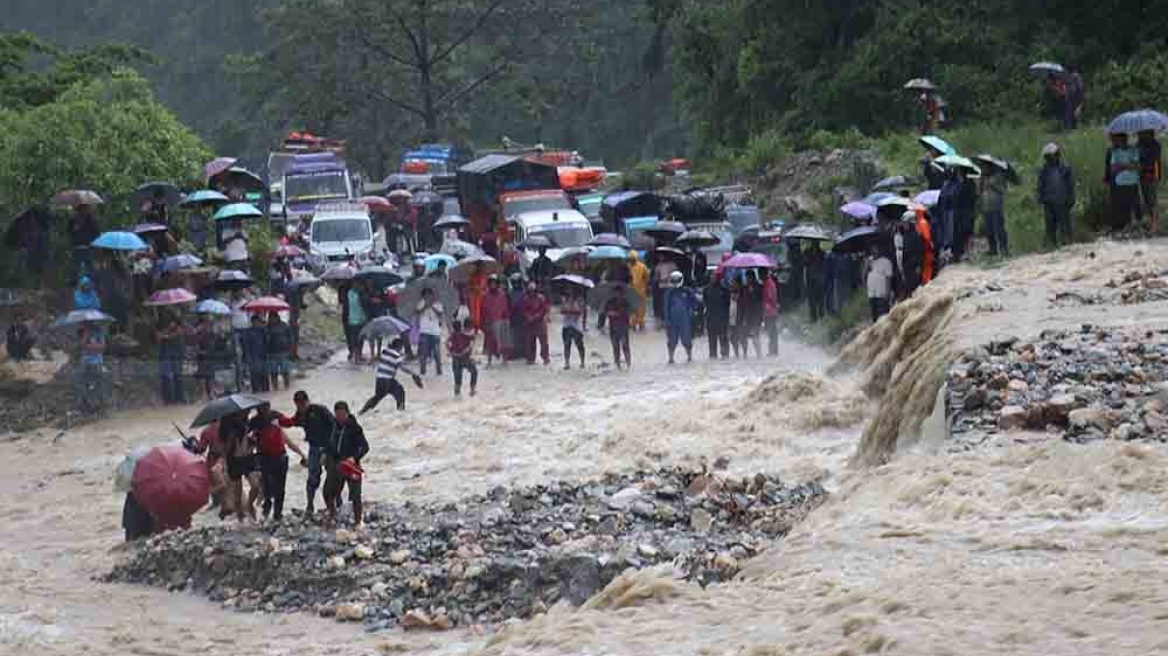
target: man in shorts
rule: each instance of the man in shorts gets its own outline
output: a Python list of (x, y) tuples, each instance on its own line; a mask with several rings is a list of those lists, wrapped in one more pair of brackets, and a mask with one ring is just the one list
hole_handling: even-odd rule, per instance
[[(230, 508), (223, 508), (229, 512), (234, 511), (237, 519), (241, 521), (247, 516), (254, 518), (255, 513), (254, 505), (260, 494), (261, 481), (255, 454), (255, 442), (248, 428), (247, 412), (236, 412), (221, 419), (219, 423), (219, 436), (225, 452), (227, 483), (227, 498), (230, 502)], [(246, 503), (243, 496), (243, 478), (248, 478), (249, 491)]]

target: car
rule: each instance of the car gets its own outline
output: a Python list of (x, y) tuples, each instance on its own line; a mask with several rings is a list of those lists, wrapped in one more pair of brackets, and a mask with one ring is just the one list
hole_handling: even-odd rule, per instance
[(321, 268), (333, 263), (353, 260), (360, 261), (372, 260), (374, 247), (372, 222), (367, 205), (360, 203), (346, 202), (321, 204), (317, 208), (310, 225), (308, 235), (309, 251)]

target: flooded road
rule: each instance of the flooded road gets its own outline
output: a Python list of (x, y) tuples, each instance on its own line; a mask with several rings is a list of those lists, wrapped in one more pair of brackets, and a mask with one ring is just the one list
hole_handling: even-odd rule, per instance
[[(555, 607), (545, 615), (483, 635), (463, 629), (441, 634), (392, 632), (378, 635), (307, 615), (239, 614), (187, 595), (93, 581), (120, 555), (120, 498), (111, 493), (110, 472), (131, 446), (172, 439), (171, 419), (187, 424), (196, 408), (140, 412), (69, 432), (43, 431), (0, 447), (0, 653), (29, 654), (526, 654), (680, 654), (773, 656), (795, 654), (1168, 654), (1168, 450), (1162, 445), (1103, 442), (1077, 447), (1043, 435), (1002, 435), (962, 454), (925, 444), (873, 469), (847, 468), (865, 422), (878, 412), (849, 379), (824, 377), (828, 355), (787, 342), (779, 359), (666, 366), (661, 336), (649, 335), (634, 342), (635, 369), (631, 373), (518, 366), (484, 370), (478, 399), (454, 400), (450, 378), (428, 378), (426, 391), (410, 390), (409, 410), (399, 414), (388, 404), (363, 421), (372, 443), (366, 497), (376, 501), (452, 499), (498, 486), (585, 478), (609, 471), (729, 460), (730, 473), (774, 472), (792, 481), (820, 478), (834, 494), (829, 501), (765, 554), (746, 563), (737, 581), (704, 589), (652, 570), (625, 576), (580, 608)], [(953, 341), (961, 348), (997, 335), (1064, 326), (1085, 316), (1098, 323), (1168, 318), (1167, 304), (1072, 310), (1047, 302), (1064, 286), (1097, 287), (1128, 267), (1168, 267), (1164, 247), (1125, 246), (1074, 250), (1064, 265), (1052, 255), (1026, 258), (994, 271), (955, 269), (945, 286), (972, 299), (960, 301)], [(338, 363), (316, 372), (301, 384), (319, 402), (362, 402), (371, 388), (372, 371)], [(289, 484), (290, 506), (302, 508), (303, 474), (295, 470)], [(277, 409), (291, 410), (288, 393), (276, 395)], [(607, 345), (592, 335), (593, 351)]]

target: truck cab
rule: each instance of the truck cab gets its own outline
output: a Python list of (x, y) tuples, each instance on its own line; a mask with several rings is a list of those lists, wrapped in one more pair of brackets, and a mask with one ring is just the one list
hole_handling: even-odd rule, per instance
[(352, 183), (346, 164), (338, 154), (331, 152), (307, 154), (295, 155), (285, 169), (281, 185), (284, 215), (288, 222), (296, 224), (303, 218), (313, 216), (321, 204), (350, 200), (354, 197)]
[(362, 203), (343, 202), (323, 204), (318, 206), (311, 222), (307, 237), (310, 253), (317, 268), (324, 268), (335, 263), (349, 261), (370, 261), (374, 255), (374, 245), (372, 221), (367, 206)]
[[(548, 250), (548, 255), (554, 262), (566, 248), (584, 247), (593, 239), (594, 235), (591, 224), (585, 216), (578, 211), (570, 208), (545, 209), (526, 211), (507, 218), (507, 227), (517, 243), (534, 236), (546, 237), (553, 245)], [(530, 265), (538, 254), (528, 250), (525, 255), (525, 265)]]

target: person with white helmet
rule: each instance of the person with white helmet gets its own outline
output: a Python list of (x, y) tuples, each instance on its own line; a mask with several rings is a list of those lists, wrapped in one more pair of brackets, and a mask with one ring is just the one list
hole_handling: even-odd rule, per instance
[(687, 361), (692, 361), (693, 331), (693, 315), (698, 302), (695, 293), (685, 286), (685, 275), (680, 271), (673, 271), (669, 277), (669, 285), (664, 294), (664, 320), (667, 336), (669, 363), (673, 365), (675, 351), (679, 342), (686, 351)]
[(1037, 178), (1037, 201), (1045, 208), (1046, 240), (1050, 247), (1071, 241), (1071, 210), (1075, 203), (1075, 180), (1071, 168), (1063, 162), (1059, 145), (1049, 142), (1042, 150), (1044, 164)]

